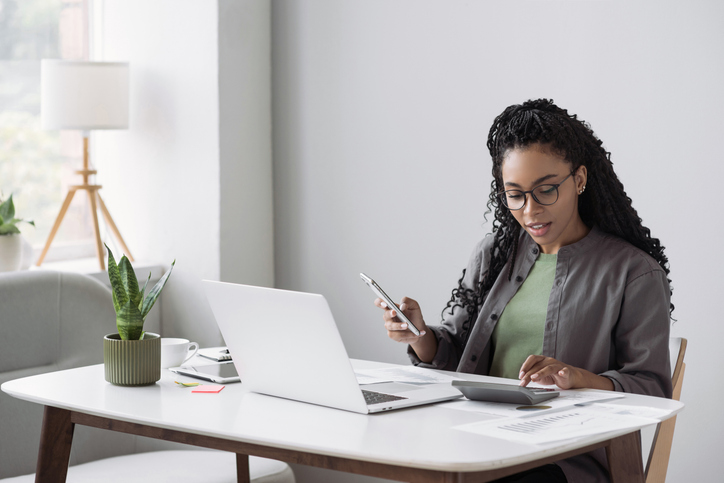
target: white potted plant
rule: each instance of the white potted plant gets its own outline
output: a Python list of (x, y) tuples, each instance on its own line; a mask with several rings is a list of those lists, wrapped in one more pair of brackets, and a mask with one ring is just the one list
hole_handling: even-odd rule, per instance
[(22, 256), (23, 242), (20, 231), (16, 225), (21, 222), (25, 222), (35, 226), (33, 221), (19, 219), (15, 217), (15, 209), (11, 193), (8, 199), (4, 201), (0, 198), (0, 272), (11, 271), (15, 271), (20, 268), (22, 261)]
[(139, 386), (152, 384), (160, 379), (161, 353), (160, 335), (142, 331), (145, 319), (165, 285), (175, 264), (175, 260), (169, 269), (144, 298), (147, 284), (151, 277), (151, 272), (141, 290), (129, 259), (124, 255), (117, 265), (110, 249), (106, 246), (108, 253), (108, 272), (111, 285), (113, 302), (116, 315), (116, 325), (118, 333), (106, 335), (104, 339), (104, 353), (105, 379), (112, 384), (124, 386)]

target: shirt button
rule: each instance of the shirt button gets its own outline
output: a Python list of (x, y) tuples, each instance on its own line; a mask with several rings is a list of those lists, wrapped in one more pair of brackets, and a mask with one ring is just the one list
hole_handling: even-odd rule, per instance
[(493, 320), (497, 320), (498, 319), (498, 315), (496, 314), (492, 314), (490, 318)]
[(562, 282), (560, 279), (558, 280), (556, 280), (556, 286), (560, 286)]
[(532, 251), (533, 254), (536, 255), (539, 253), (539, 249), (537, 248), (533, 248)]
[(477, 356), (473, 355), (472, 357), (471, 355), (471, 361), (474, 362), (477, 360)]
[(519, 283), (523, 281), (523, 277), (521, 276), (517, 276), (515, 280), (515, 281)]

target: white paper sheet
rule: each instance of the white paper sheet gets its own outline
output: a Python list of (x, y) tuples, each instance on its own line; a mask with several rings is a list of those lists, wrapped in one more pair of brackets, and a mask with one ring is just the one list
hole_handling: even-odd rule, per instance
[(356, 378), (359, 385), (374, 384), (381, 383), (394, 382), (388, 378), (387, 379), (360, 374), (359, 372), (355, 372)]
[(542, 444), (623, 429), (641, 427), (658, 422), (654, 419), (598, 410), (594, 404), (589, 406), (577, 407), (570, 409), (532, 417), (520, 418), (509, 418), (472, 423), (455, 427), (455, 429), (527, 444)]
[(592, 406), (592, 410), (603, 413), (605, 412), (625, 416), (633, 416), (645, 418), (650, 418), (656, 420), (655, 422), (659, 422), (660, 419), (670, 414), (670, 411), (666, 410), (642, 406), (632, 406), (616, 404), (596, 403)]
[(374, 378), (380, 380), (376, 382), (397, 382), (417, 384), (426, 384), (450, 382), (457, 379), (451, 376), (444, 375), (429, 369), (411, 366), (409, 367), (390, 367), (378, 369), (355, 370), (359, 382), (361, 376), (368, 378)]
[(612, 392), (606, 392), (587, 390), (561, 390), (558, 397), (543, 402), (535, 406), (522, 406), (518, 404), (514, 404), (479, 401), (473, 401), (465, 399), (452, 401), (445, 404), (445, 408), (475, 412), (502, 417), (526, 417), (536, 413), (550, 412), (570, 407), (579, 404), (588, 404), (599, 401), (623, 398), (624, 394)]

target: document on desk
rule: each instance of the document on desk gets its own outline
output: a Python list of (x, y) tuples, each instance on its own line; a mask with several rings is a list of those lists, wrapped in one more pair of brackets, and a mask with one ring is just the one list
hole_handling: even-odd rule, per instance
[(482, 413), (493, 416), (504, 417), (519, 417), (530, 416), (534, 413), (550, 412), (579, 405), (584, 405), (599, 401), (623, 398), (625, 394), (612, 392), (606, 392), (584, 389), (580, 390), (560, 390), (560, 395), (556, 398), (547, 400), (536, 406), (523, 406), (515, 404), (468, 400), (463, 399), (446, 402), (443, 406), (447, 409), (451, 409)]
[(642, 406), (632, 406), (617, 404), (596, 403), (593, 408), (598, 412), (606, 412), (626, 416), (635, 416), (645, 418), (650, 418), (655, 419), (657, 424), (662, 419), (670, 414), (668, 410)]
[(423, 384), (444, 383), (454, 381), (454, 377), (441, 374), (432, 370), (413, 366), (407, 367), (402, 366), (400, 367), (388, 367), (376, 369), (355, 370), (359, 384), (367, 384), (381, 382), (399, 382), (415, 384)]
[(491, 421), (485, 421), (456, 426), (455, 429), (516, 442), (532, 444), (542, 444), (596, 434), (601, 434), (611, 431), (640, 427), (658, 423), (657, 419), (618, 412), (596, 408), (596, 404), (586, 406), (576, 407), (551, 413), (529, 417), (499, 419)]

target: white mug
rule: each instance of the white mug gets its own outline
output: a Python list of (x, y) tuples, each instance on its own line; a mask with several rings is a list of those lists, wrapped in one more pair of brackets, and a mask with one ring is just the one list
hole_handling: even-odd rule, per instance
[(161, 338), (161, 368), (177, 367), (181, 365), (196, 354), (199, 348), (199, 344), (195, 342), (191, 342), (187, 339), (179, 338)]

